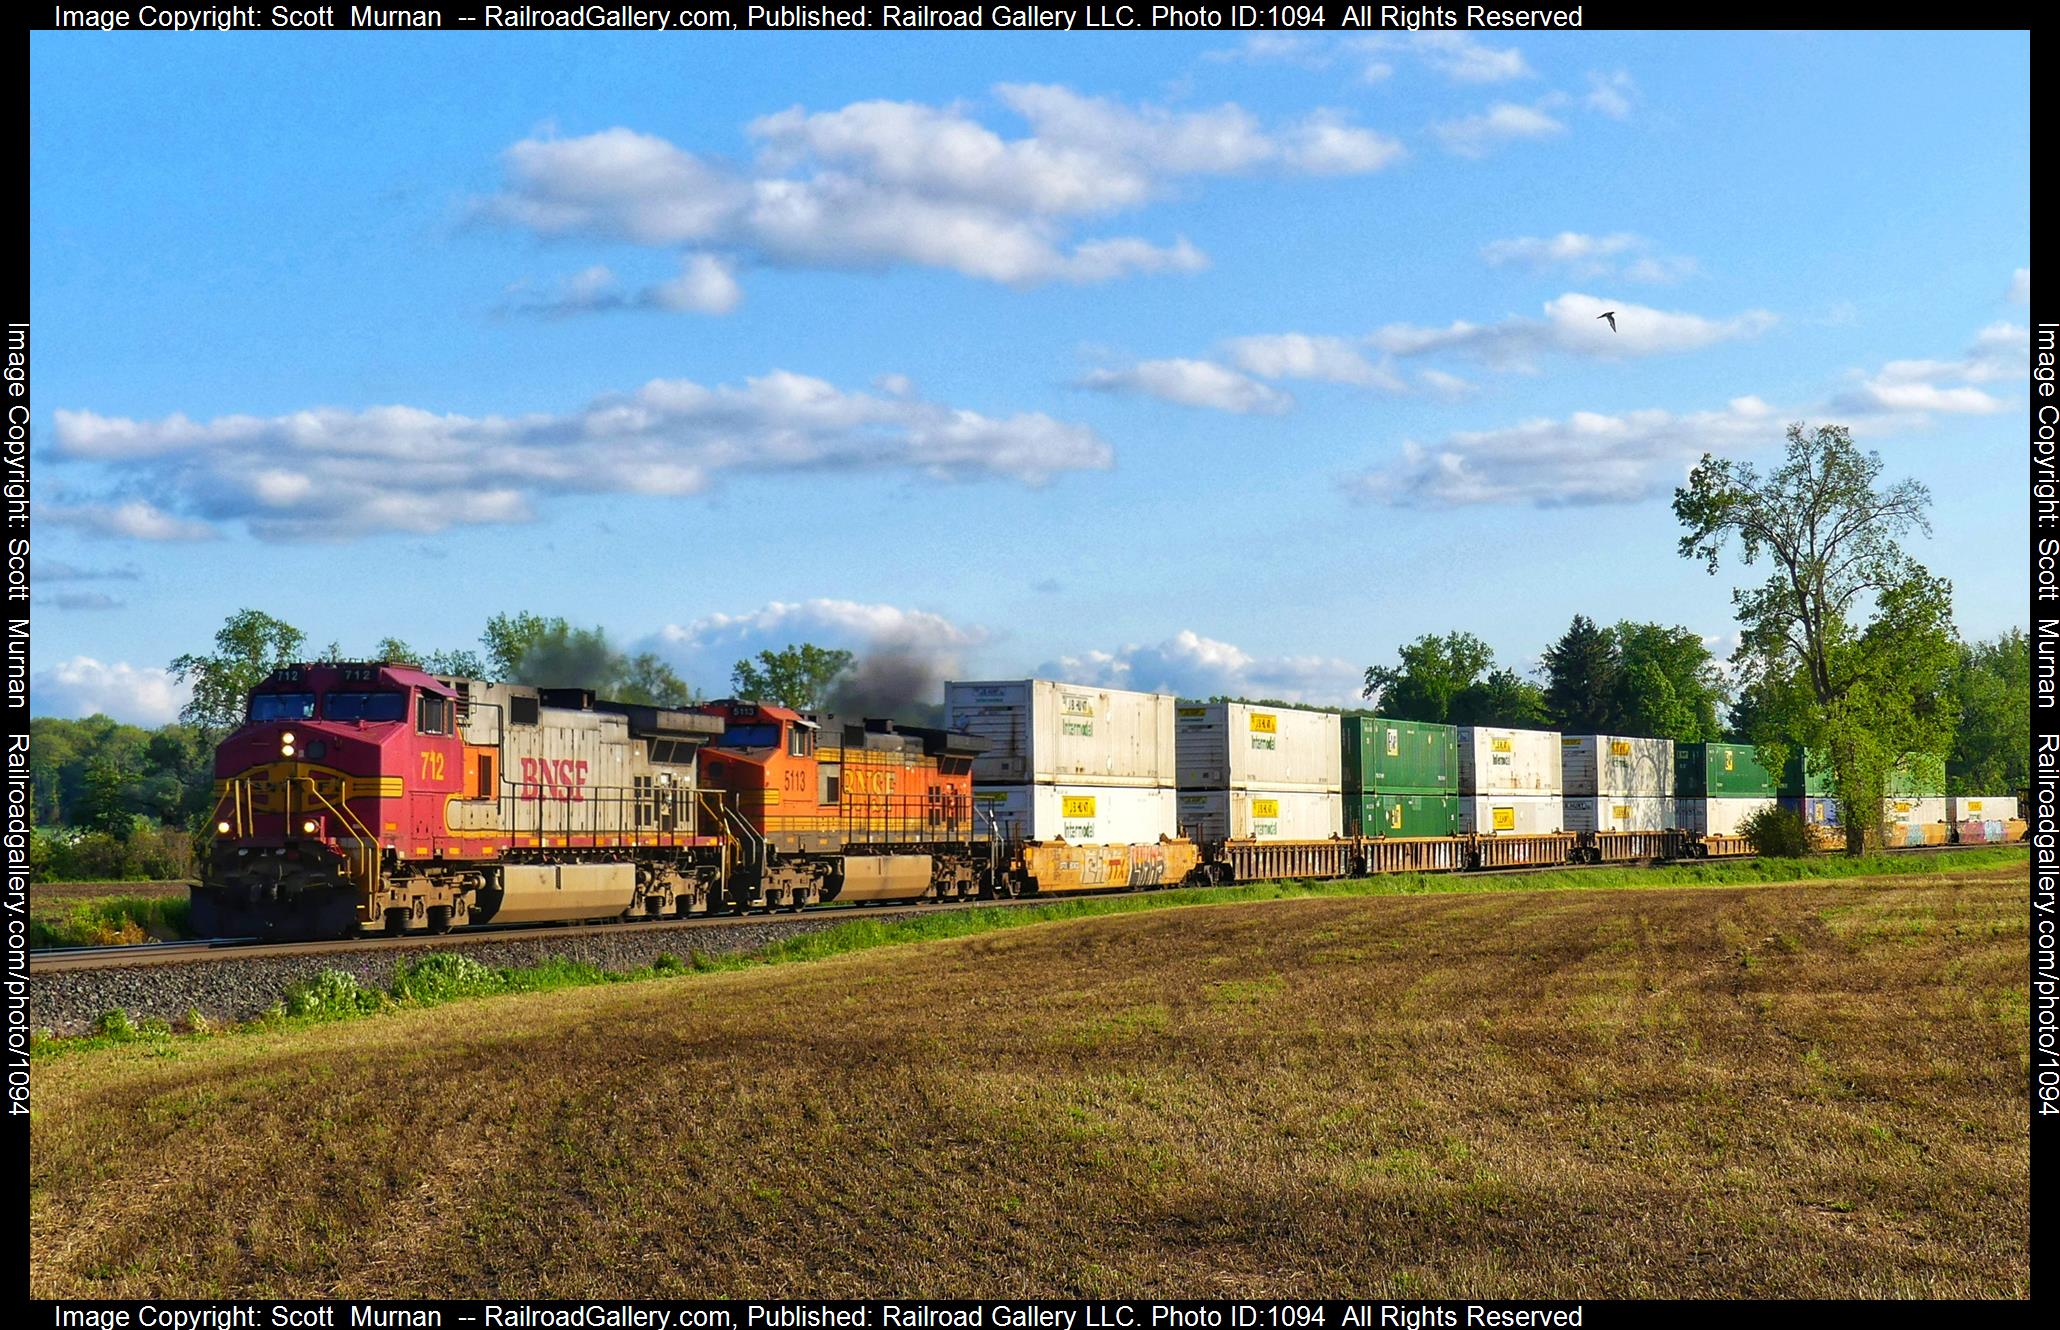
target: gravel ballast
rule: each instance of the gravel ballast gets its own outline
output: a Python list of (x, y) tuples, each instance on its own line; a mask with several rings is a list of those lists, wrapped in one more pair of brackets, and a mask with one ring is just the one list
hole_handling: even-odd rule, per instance
[(663, 952), (685, 960), (695, 950), (709, 955), (745, 953), (780, 940), (848, 923), (849, 916), (782, 919), (752, 918), (726, 925), (671, 929), (630, 927), (507, 938), (459, 935), (402, 947), (368, 947), (362, 951), (326, 950), (303, 956), (219, 957), (201, 961), (34, 973), (30, 993), (31, 1028), (62, 1036), (88, 1033), (101, 1015), (119, 1007), (135, 1020), (157, 1018), (177, 1023), (194, 1011), (211, 1020), (247, 1021), (279, 1003), (293, 985), (332, 970), (348, 973), (365, 986), (387, 989), (400, 962), (440, 950), (461, 950), (470, 958), (493, 968), (522, 968), (553, 960), (582, 962), (616, 972), (651, 966)]

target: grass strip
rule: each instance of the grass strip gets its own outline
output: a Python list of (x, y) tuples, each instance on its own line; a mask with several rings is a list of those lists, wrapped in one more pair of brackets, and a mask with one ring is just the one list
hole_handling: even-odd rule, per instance
[[(280, 1003), (251, 1021), (218, 1026), (194, 1011), (184, 1022), (186, 1036), (293, 1028), (483, 997), (534, 993), (819, 960), (880, 947), (958, 938), (1032, 925), (1171, 908), (1325, 897), (1399, 896), (1532, 891), (1607, 890), (1757, 886), (1860, 878), (1940, 876), (2029, 864), (2028, 850), (2021, 846), (2000, 846), (1941, 854), (1729, 860), (1648, 868), (1627, 866), (1544, 873), (1435, 874), (1409, 873), (1348, 880), (1296, 879), (1113, 895), (1090, 895), (1025, 906), (990, 906), (909, 916), (856, 919), (731, 956), (661, 954), (651, 966), (618, 971), (560, 958), (525, 967), (489, 967), (459, 952), (438, 952), (402, 961), (386, 990), (366, 985), (348, 973), (331, 969), (291, 987)], [(111, 1010), (85, 1036), (55, 1037), (39, 1033), (31, 1040), (31, 1056), (42, 1057), (143, 1042), (170, 1056), (178, 1033), (164, 1020), (135, 1021), (121, 1010)], [(142, 901), (151, 906), (182, 902)]]
[(30, 948), (38, 949), (57, 947), (131, 945), (156, 940), (175, 940), (190, 937), (190, 900), (185, 897), (151, 897), (132, 895), (118, 895), (81, 900), (54, 912), (40, 915), (32, 910), (28, 922)]

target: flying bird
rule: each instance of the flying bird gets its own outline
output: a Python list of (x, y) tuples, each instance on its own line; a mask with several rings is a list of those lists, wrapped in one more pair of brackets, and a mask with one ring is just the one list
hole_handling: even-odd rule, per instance
[(1614, 318), (1615, 311), (1611, 310), (1603, 313), (1597, 316), (1598, 319), (1607, 319), (1612, 332), (1617, 332), (1617, 327), (1615, 317)]

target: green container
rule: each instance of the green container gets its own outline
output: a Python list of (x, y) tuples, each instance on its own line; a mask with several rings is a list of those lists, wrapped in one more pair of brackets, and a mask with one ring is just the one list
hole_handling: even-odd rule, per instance
[(1747, 744), (1708, 743), (1704, 744), (1676, 744), (1676, 795), (1681, 798), (1744, 797), (1773, 798), (1777, 791), (1777, 783), (1771, 773), (1758, 761), (1755, 749)]
[(1457, 795), (1413, 794), (1371, 794), (1356, 792), (1345, 794), (1344, 834), (1350, 836), (1383, 837), (1444, 837), (1458, 834), (1459, 802)]
[(1348, 793), (1361, 791), (1433, 794), (1456, 794), (1458, 790), (1457, 727), (1374, 717), (1346, 717), (1341, 724), (1344, 790)]
[(1784, 771), (1779, 792), (1783, 797), (1830, 796), (1835, 794), (1834, 775), (1828, 754), (1818, 751), (1795, 750), (1791, 755)]
[(1913, 752), (1905, 754), (1888, 776), (1885, 792), (1889, 797), (1912, 798), (1942, 798), (1946, 792), (1944, 761), (1941, 755)]

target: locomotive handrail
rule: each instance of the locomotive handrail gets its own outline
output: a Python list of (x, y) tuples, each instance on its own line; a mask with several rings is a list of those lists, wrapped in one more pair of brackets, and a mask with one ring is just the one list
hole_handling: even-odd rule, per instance
[(361, 877), (363, 888), (369, 895), (377, 890), (378, 845), (369, 828), (345, 804), (341, 806), (328, 800), (322, 793), (312, 777), (298, 777), (289, 779), (289, 784), (304, 784), (316, 804), (336, 817), (353, 835), (357, 848), (352, 854), (354, 875)]

